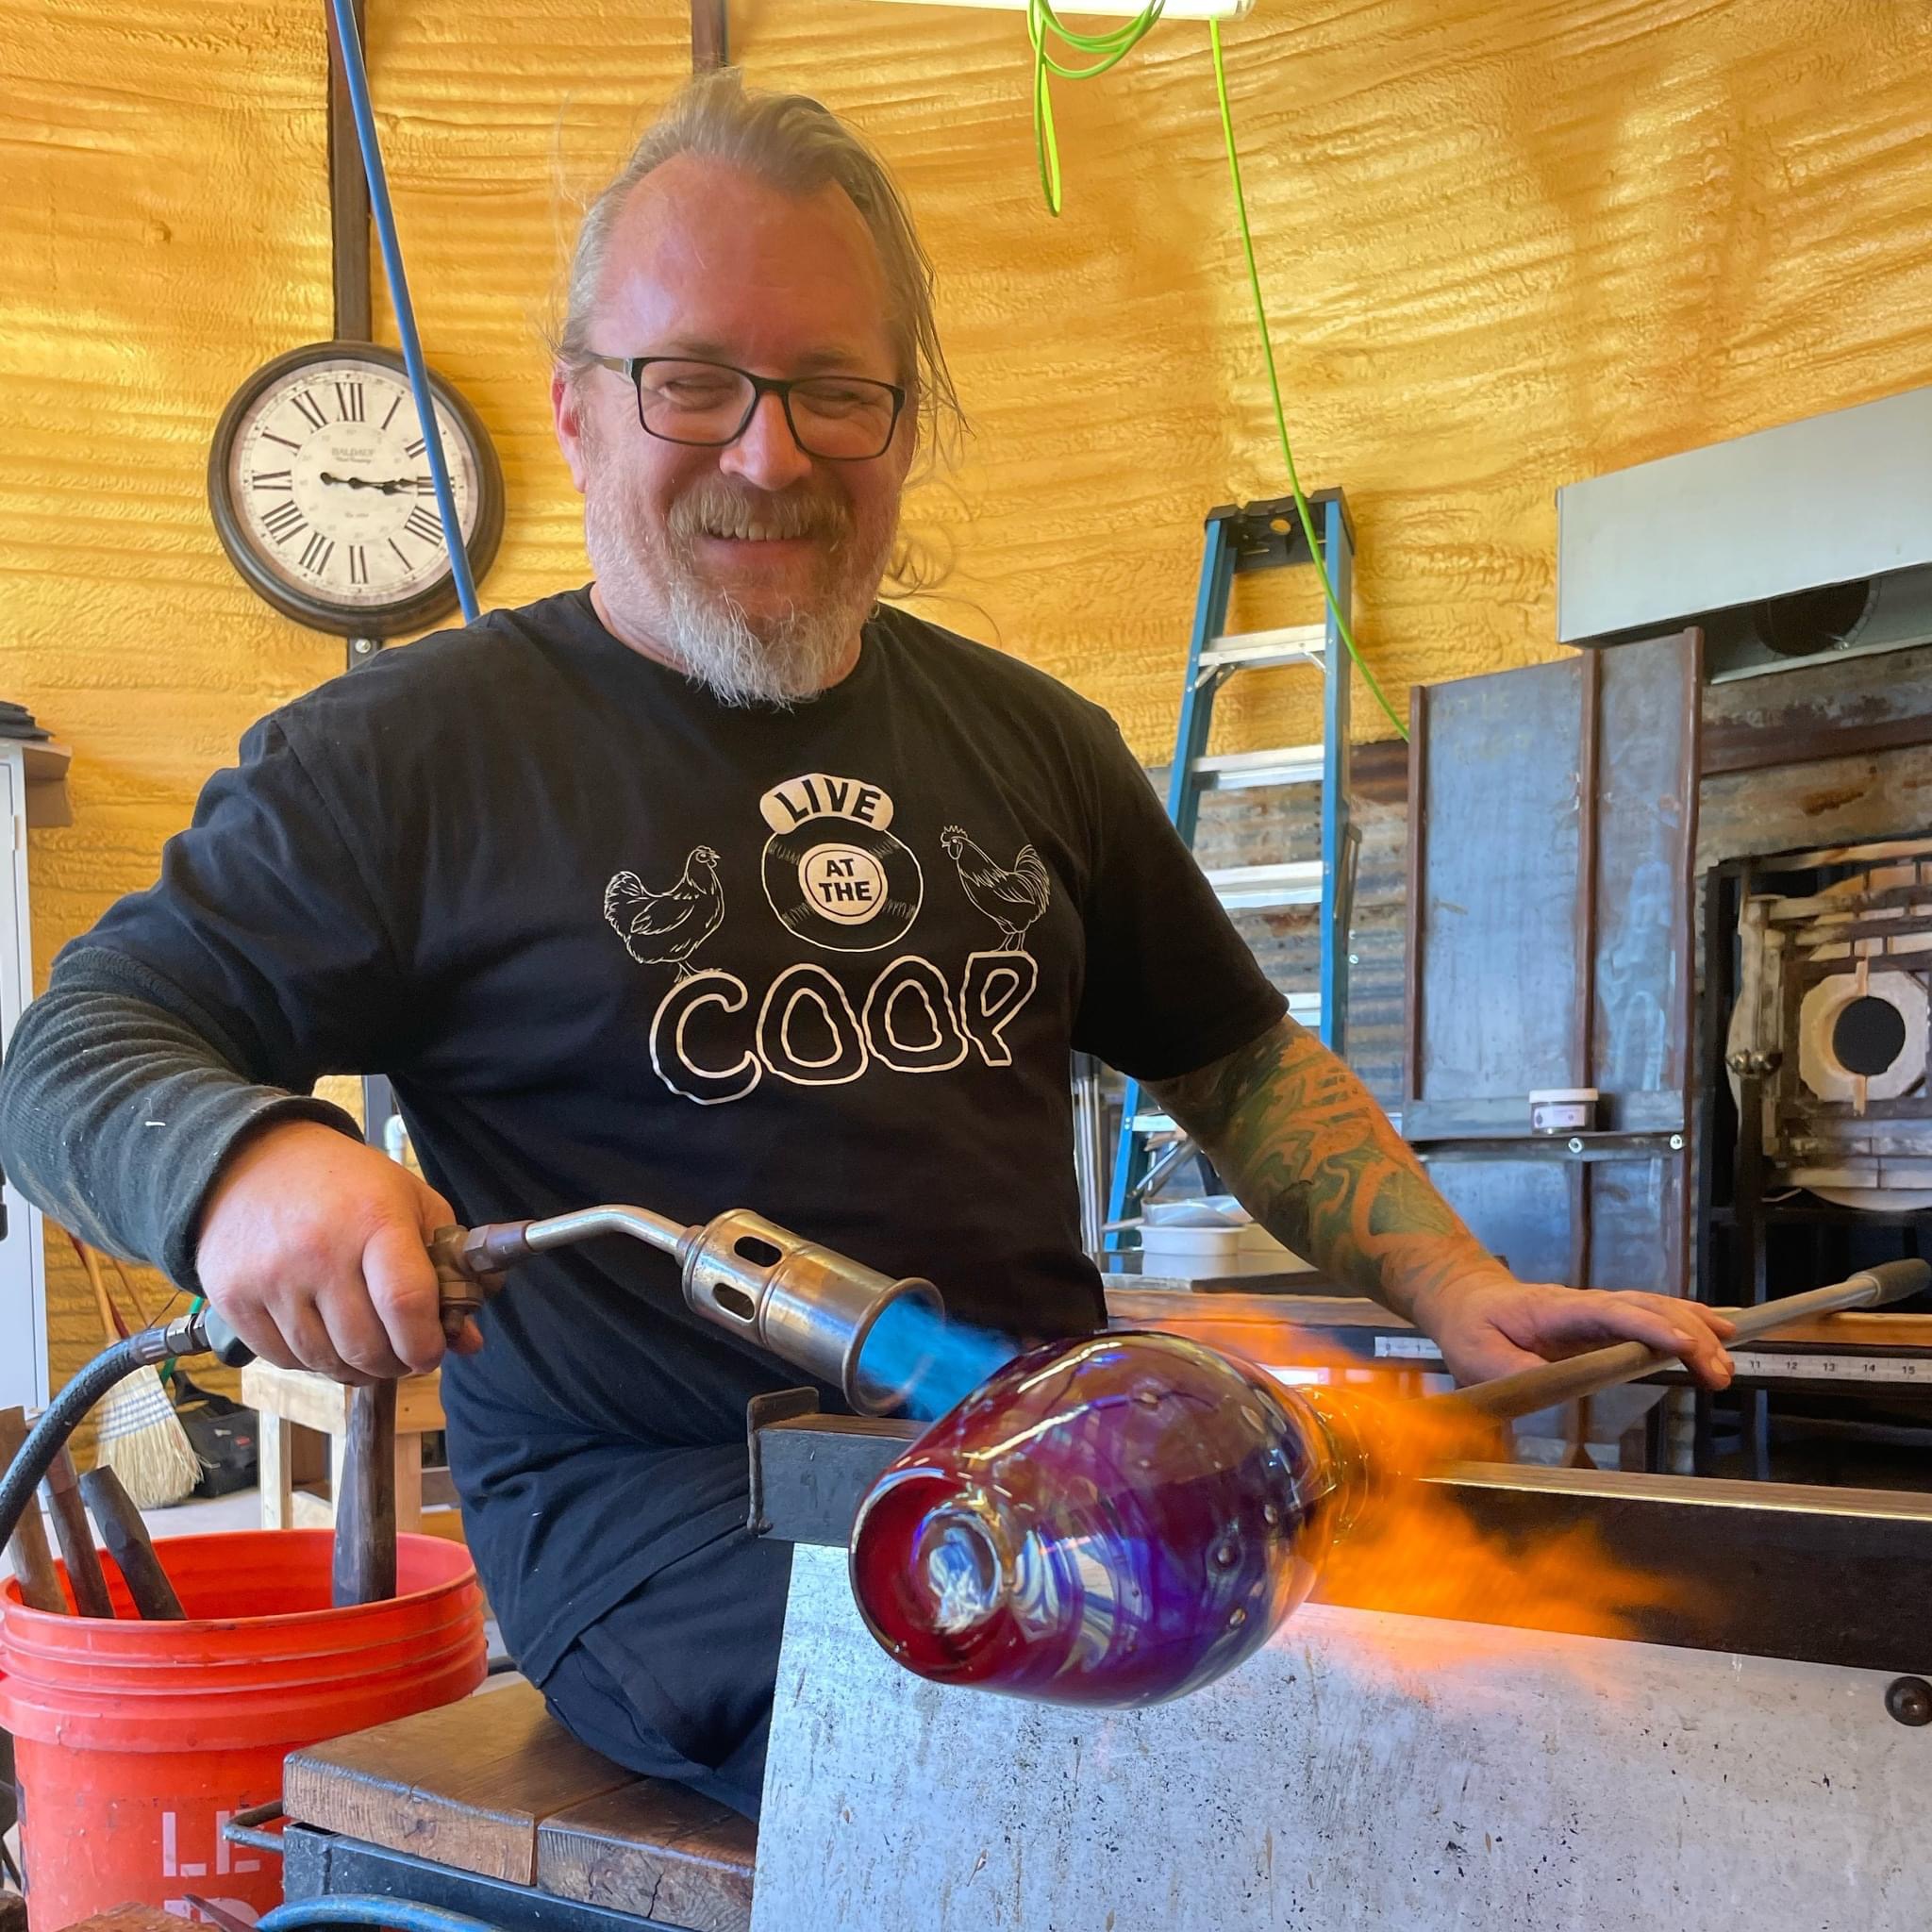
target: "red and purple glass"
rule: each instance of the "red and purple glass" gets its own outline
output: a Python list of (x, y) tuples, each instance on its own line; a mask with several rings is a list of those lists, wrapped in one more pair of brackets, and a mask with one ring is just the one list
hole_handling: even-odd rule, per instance
[(1177, 1697), (1230, 1671), (1258, 1647), (1309, 1591), (1345, 1485), (1347, 1456), (1316, 1407), (1243, 1361), (1172, 1335), (1130, 1331), (1054, 1343), (1015, 1358), (937, 1422), (887, 1469), (860, 1507), (851, 1540), (851, 1576), (861, 1615), (887, 1652), (918, 1675), (1054, 1702), (1133, 1707)]

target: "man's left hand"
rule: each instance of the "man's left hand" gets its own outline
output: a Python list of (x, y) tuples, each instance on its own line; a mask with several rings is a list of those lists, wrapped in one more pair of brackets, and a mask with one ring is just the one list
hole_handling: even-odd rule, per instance
[(1524, 1283), (1499, 1270), (1450, 1278), (1415, 1309), (1415, 1320), (1441, 1347), (1445, 1364), (1461, 1384), (1486, 1380), (1617, 1341), (1634, 1341), (1680, 1357), (1700, 1385), (1715, 1390), (1728, 1386), (1735, 1370), (1721, 1342), (1734, 1332), (1734, 1324), (1708, 1307), (1674, 1297), (1634, 1291), (1577, 1290), (1550, 1283)]

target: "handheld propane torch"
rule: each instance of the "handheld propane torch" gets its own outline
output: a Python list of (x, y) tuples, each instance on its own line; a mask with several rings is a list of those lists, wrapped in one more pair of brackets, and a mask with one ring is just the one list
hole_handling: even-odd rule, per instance
[[(428, 1244), (439, 1275), (442, 1326), (451, 1337), (502, 1288), (504, 1270), (535, 1254), (607, 1235), (625, 1235), (668, 1254), (678, 1263), (684, 1299), (695, 1314), (840, 1390), (858, 1413), (881, 1414), (901, 1404), (924, 1365), (915, 1361), (900, 1374), (883, 1377), (863, 1364), (867, 1343), (885, 1310), (901, 1302), (924, 1307), (936, 1322), (944, 1313), (938, 1288), (920, 1276), (895, 1280), (744, 1209), (728, 1210), (704, 1224), (685, 1225), (641, 1207), (607, 1204), (546, 1218), (443, 1228)], [(143, 1329), (105, 1350), (68, 1382), (39, 1420), (0, 1481), (0, 1546), (5, 1546), (38, 1487), (80, 1420), (108, 1389), (135, 1370), (171, 1357), (209, 1354), (229, 1367), (253, 1360), (253, 1352), (221, 1313), (207, 1305), (185, 1316)]]

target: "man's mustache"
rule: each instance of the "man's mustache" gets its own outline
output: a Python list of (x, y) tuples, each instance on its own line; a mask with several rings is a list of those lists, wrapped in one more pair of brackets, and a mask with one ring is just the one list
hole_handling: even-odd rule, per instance
[(778, 493), (742, 488), (716, 478), (693, 485), (671, 506), (666, 523), (673, 537), (686, 542), (702, 535), (774, 539), (825, 537), (839, 543), (850, 533), (851, 522), (847, 508), (837, 497), (801, 485)]

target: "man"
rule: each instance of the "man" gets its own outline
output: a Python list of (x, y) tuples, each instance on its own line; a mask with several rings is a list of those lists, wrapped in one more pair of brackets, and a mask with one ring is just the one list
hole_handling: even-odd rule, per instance
[[(1231, 928), (1106, 715), (1023, 664), (876, 606), (908, 469), (952, 408), (923, 254), (877, 163), (816, 103), (746, 95), (729, 75), (693, 84), (585, 220), (552, 385), (558, 438), (585, 510), (593, 585), (397, 651), (265, 719), (165, 853), (160, 879), (65, 951), (18, 1032), (0, 1092), (6, 1170), (61, 1221), (204, 1289), (262, 1357), (357, 1381), (436, 1366), (443, 1350), (425, 1239), (434, 1228), (626, 1200), (692, 1222), (742, 1204), (888, 1273), (932, 1274), (956, 1317), (1031, 1337), (1088, 1332), (1105, 1320), (1098, 1280), (1077, 1243), (1068, 1053), (1083, 1047), (1148, 1081), (1259, 1216), (1292, 1247), (1424, 1325), (1466, 1379), (1620, 1335), (1682, 1350), (1707, 1382), (1727, 1373), (1714, 1322), (1673, 1301), (1515, 1283), (1466, 1233), (1349, 1072), (1291, 1021)], [(449, 1436), (473, 1551), (515, 1655), (564, 1722), (600, 1751), (757, 1812), (788, 1556), (744, 1534), (744, 1403), (796, 1375), (687, 1314), (664, 1258), (617, 1241), (530, 1261), (445, 1366)], [(430, 1184), (381, 1157), (308, 1089), (324, 1072), (388, 1071)]]

